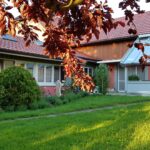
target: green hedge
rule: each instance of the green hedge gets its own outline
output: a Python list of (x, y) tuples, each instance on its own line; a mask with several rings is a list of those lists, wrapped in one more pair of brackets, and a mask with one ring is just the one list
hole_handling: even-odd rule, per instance
[(41, 96), (40, 88), (38, 86), (35, 80), (29, 72), (23, 68), (14, 66), (2, 71), (0, 74), (0, 105), (2, 109), (7, 110), (16, 110), (21, 107), (28, 109), (30, 109), (32, 103), (33, 103), (39, 100)]

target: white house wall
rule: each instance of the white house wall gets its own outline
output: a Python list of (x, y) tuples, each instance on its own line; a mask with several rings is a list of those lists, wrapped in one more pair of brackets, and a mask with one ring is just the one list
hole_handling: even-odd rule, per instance
[(127, 93), (133, 93), (146, 94), (150, 94), (150, 81), (128, 81), (127, 86)]
[[(21, 66), (25, 68), (27, 68), (26, 65), (30, 63), (33, 64), (34, 64), (33, 72), (33, 76), (37, 82), (39, 86), (54, 86), (57, 84), (54, 81), (54, 68), (55, 66), (59, 66), (59, 80), (61, 80), (61, 66), (59, 65), (50, 64), (46, 63), (35, 62), (25, 61), (20, 60), (4, 59), (0, 59), (1, 60), (0, 63), (1, 61), (0, 66), (0, 71), (3, 69), (1, 68), (5, 69), (14, 65), (15, 66)], [(39, 64), (43, 64), (44, 66), (44, 82), (38, 82), (38, 66)], [(46, 66), (52, 66), (52, 82), (46, 82)]]

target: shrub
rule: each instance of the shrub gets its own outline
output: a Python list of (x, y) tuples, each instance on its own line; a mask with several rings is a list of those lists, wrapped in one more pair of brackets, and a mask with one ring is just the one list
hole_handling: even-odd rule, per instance
[(129, 77), (128, 75), (128, 80), (131, 81), (139, 81), (139, 77), (136, 75), (130, 75)]
[(89, 96), (89, 93), (84, 91), (82, 91), (78, 93), (80, 96), (80, 97), (84, 97)]
[(49, 97), (47, 97), (48, 102), (52, 105), (59, 105), (63, 104), (63, 100), (62, 102), (61, 97), (53, 96)]
[(63, 96), (58, 97), (56, 96), (48, 97), (46, 98), (47, 100), (50, 104), (55, 106), (56, 105), (60, 105), (68, 103), (72, 101), (77, 100), (81, 98), (90, 95), (86, 92), (84, 92), (82, 91), (78, 93), (75, 93), (71, 90), (66, 90), (63, 95)]
[(37, 101), (40, 99), (41, 93), (39, 88), (36, 82), (32, 76), (28, 71), (23, 68), (13, 66), (15, 67), (11, 67), (5, 70), (0, 73), (0, 91), (2, 90), (2, 92), (0, 92), (0, 106), (5, 110), (5, 109), (12, 108), (9, 110), (18, 110), (16, 109), (20, 107), (18, 106), (25, 106), (29, 109), (30, 108), (32, 103)]
[(40, 109), (47, 108), (51, 106), (52, 105), (48, 102), (46, 97), (44, 97), (42, 98), (38, 101), (31, 104), (31, 109), (35, 110), (36, 109)]
[(65, 92), (63, 96), (63, 101), (67, 101), (70, 102), (74, 100), (76, 100), (89, 95), (87, 92), (81, 91), (77, 93), (74, 92), (70, 90), (69, 90)]
[(108, 84), (108, 69), (106, 65), (104, 64), (100, 64), (95, 70), (95, 74), (94, 78), (97, 86), (99, 86), (99, 92), (103, 94), (104, 96), (107, 92)]

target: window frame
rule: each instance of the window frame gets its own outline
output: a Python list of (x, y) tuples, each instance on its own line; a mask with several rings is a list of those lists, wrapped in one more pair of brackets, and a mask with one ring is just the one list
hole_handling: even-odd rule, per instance
[(87, 74), (90, 75), (90, 70), (89, 72), (90, 68), (92, 71), (92, 75), (90, 76), (93, 76), (94, 72), (94, 71), (93, 67), (91, 67), (85, 66), (87, 67), (83, 67), (84, 71), (85, 71), (86, 68), (87, 70)]
[[(149, 78), (145, 75), (148, 75), (145, 73), (148, 73), (148, 67), (147, 69), (148, 66), (145, 67), (144, 71), (142, 76), (139, 76), (139, 72), (138, 71), (139, 67), (142, 67), (138, 65), (139, 66), (133, 66), (135, 70), (134, 72), (135, 73), (131, 75), (135, 75), (139, 77), (140, 81), (150, 81), (149, 79), (146, 79), (147, 78)], [(131, 76), (129, 74), (129, 67), (127, 67), (127, 77)], [(142, 79), (144, 76), (145, 79)], [(129, 79), (128, 82), (130, 82)]]

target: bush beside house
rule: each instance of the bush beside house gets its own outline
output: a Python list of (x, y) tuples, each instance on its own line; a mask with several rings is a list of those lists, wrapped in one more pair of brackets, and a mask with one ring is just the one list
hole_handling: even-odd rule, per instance
[(26, 109), (30, 109), (31, 106), (33, 102), (35, 102), (39, 101), (41, 97), (41, 93), (39, 87), (36, 82), (32, 76), (28, 71), (23, 68), (14, 66), (2, 71), (0, 74), (0, 104), (1, 108), (5, 110), (9, 109), (12, 110), (16, 110), (22, 107), (22, 108)]
[(108, 84), (108, 69), (106, 65), (105, 64), (100, 64), (97, 68), (96, 66), (95, 72), (95, 74), (94, 79), (96, 84), (99, 88), (98, 87), (100, 94), (101, 92), (104, 96), (107, 92)]
[(45, 96), (41, 95), (41, 93), (40, 89), (30, 72), (29, 72), (25, 69), (21, 67), (16, 67), (14, 66), (2, 71), (0, 74), (0, 108), (6, 111), (14, 111), (32, 109), (40, 109), (53, 106), (65, 104), (75, 100), (77, 100), (88, 95), (88, 93), (81, 91), (77, 93), (73, 92), (71, 89), (67, 90), (64, 91), (62, 96), (59, 97), (55, 96)]

